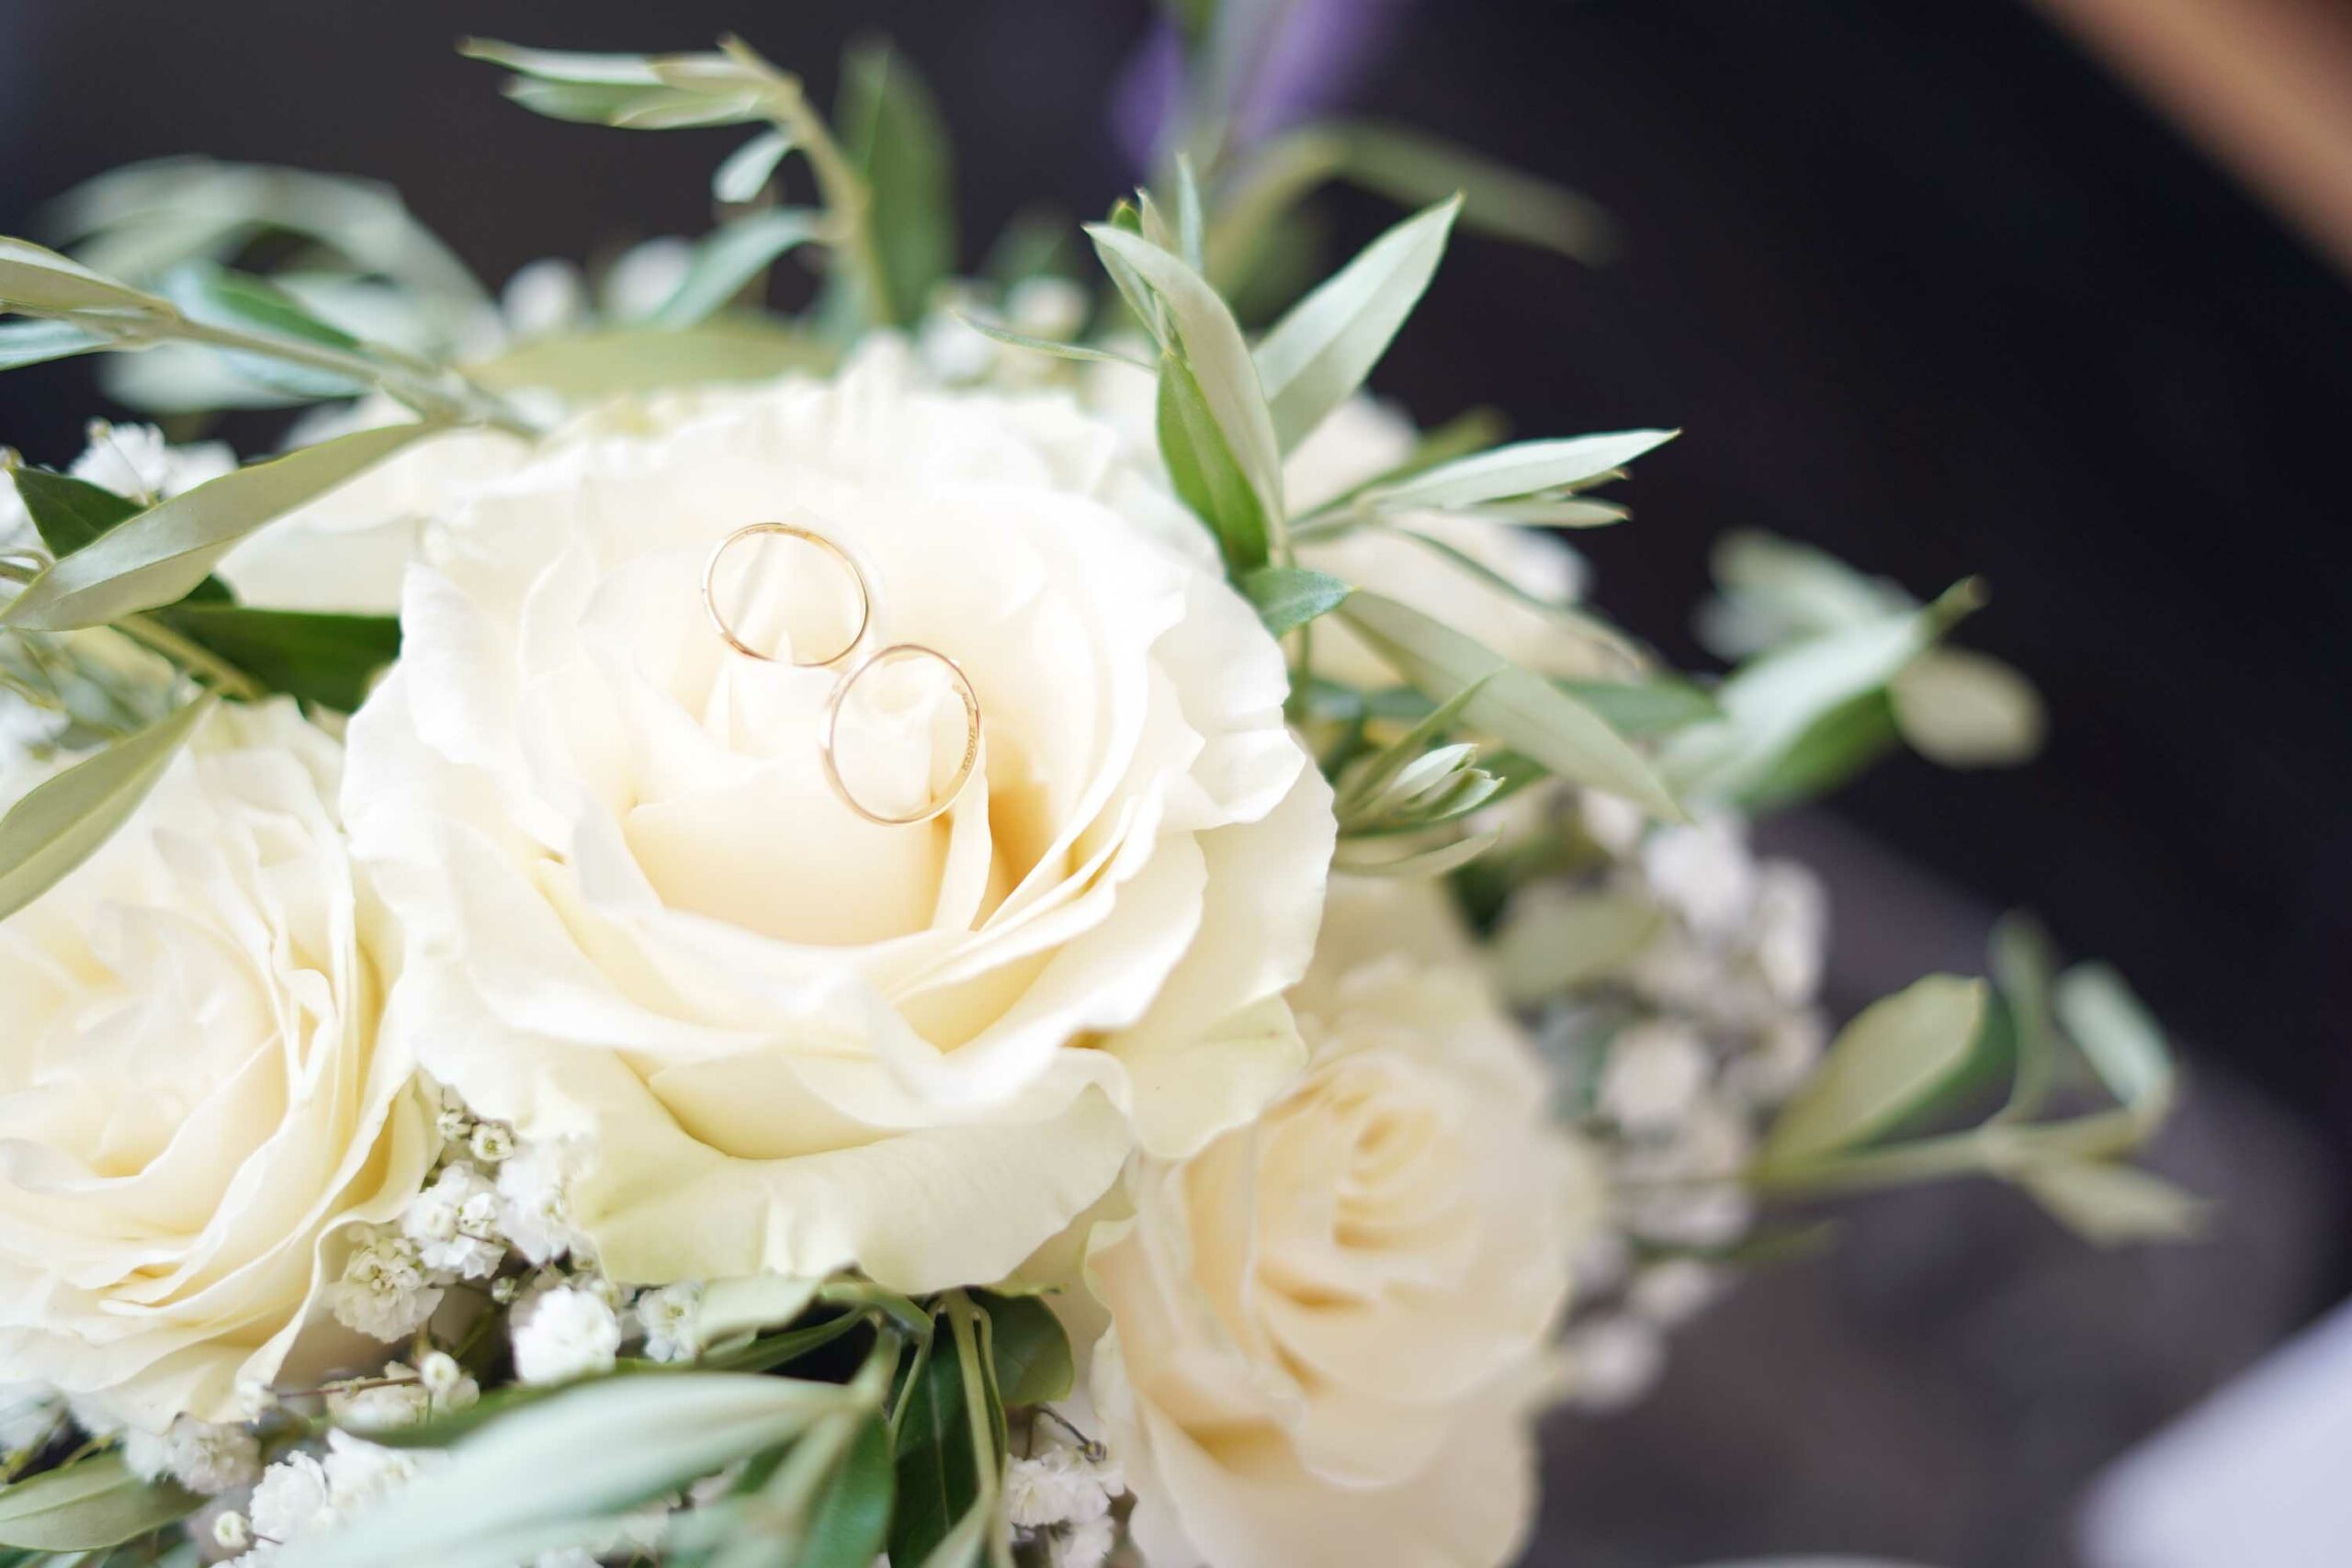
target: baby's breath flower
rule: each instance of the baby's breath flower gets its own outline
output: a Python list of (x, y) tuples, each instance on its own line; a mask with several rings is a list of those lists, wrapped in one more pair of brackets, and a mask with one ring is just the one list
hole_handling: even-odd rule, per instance
[(416, 1243), (399, 1234), (380, 1229), (353, 1250), (341, 1278), (325, 1292), (329, 1306), (336, 1320), (360, 1333), (387, 1342), (407, 1337), (429, 1320), (443, 1300), (443, 1292), (427, 1279)]
[(644, 1354), (655, 1361), (680, 1361), (693, 1359), (701, 1349), (698, 1324), (702, 1291), (697, 1283), (683, 1282), (643, 1293), (637, 1302), (634, 1309), (644, 1336)]
[(531, 1295), (515, 1309), (511, 1325), (515, 1368), (519, 1379), (526, 1383), (555, 1382), (607, 1370), (614, 1364), (624, 1336), (614, 1308), (593, 1290), (560, 1285)]
[(429, 1394), (437, 1402), (446, 1401), (465, 1383), (472, 1381), (456, 1358), (445, 1351), (435, 1349), (428, 1352), (419, 1359), (417, 1368), (419, 1379)]
[(1050, 1533), (1046, 1539), (1046, 1557), (1051, 1568), (1102, 1568), (1117, 1544), (1117, 1528), (1106, 1514), (1071, 1523)]
[(514, 1248), (535, 1265), (587, 1249), (585, 1240), (571, 1224), (568, 1187), (581, 1158), (578, 1150), (565, 1144), (549, 1142), (520, 1146), (500, 1166), (495, 1188), (500, 1201), (500, 1226)]
[(447, 1166), (433, 1184), (412, 1201), (401, 1219), (403, 1235), (417, 1247), (419, 1261), (428, 1270), (466, 1279), (482, 1279), (495, 1273), (505, 1258), (505, 1246), (496, 1228), (499, 1208), (494, 1188), (473, 1166), (460, 1163)]
[(232, 1509), (223, 1511), (214, 1517), (210, 1530), (215, 1543), (230, 1553), (243, 1552), (254, 1542), (250, 1523), (243, 1513)]
[(497, 1164), (510, 1157), (515, 1150), (515, 1139), (512, 1129), (500, 1122), (482, 1122), (475, 1126), (468, 1141), (469, 1150), (475, 1159), (485, 1164)]
[(198, 1494), (214, 1495), (253, 1483), (262, 1472), (256, 1438), (243, 1426), (201, 1422), (183, 1415), (161, 1436), (133, 1429), (126, 1437), (123, 1447), (124, 1462), (136, 1474), (150, 1482), (167, 1476)]

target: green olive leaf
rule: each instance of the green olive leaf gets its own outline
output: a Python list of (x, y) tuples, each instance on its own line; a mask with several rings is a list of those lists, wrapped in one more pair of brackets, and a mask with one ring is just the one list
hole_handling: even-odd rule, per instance
[(207, 695), (179, 709), (156, 723), (79, 761), (33, 788), (0, 817), (0, 919), (21, 909), (87, 859), (130, 818), (212, 707), (214, 699)]

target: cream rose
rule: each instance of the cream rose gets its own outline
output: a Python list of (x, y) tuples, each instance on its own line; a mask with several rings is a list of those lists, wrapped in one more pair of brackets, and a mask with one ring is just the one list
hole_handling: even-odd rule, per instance
[[(642, 1282), (858, 1267), (910, 1291), (999, 1277), (1102, 1192), (1136, 1143), (1179, 1155), (1252, 1116), (1296, 1074), (1304, 1054), (1280, 998), (1310, 957), (1334, 832), (1328, 789), (1281, 717), (1287, 682), (1278, 649), (1217, 573), (1204, 532), (1069, 399), (926, 390), (886, 351), (844, 375), (592, 420), (434, 520), (405, 586), (403, 660), (354, 721), (346, 801), (360, 854), (411, 931), (402, 1006), (423, 1061), (482, 1114), (513, 1120), (526, 1139), (576, 1138), (592, 1152), (571, 1206), (613, 1276)], [(817, 735), (836, 675), (731, 654), (707, 623), (698, 581), (716, 543), (764, 518), (811, 525), (864, 562), (882, 638), (924, 642), (962, 663), (985, 713), (981, 769), (947, 813), (922, 826), (876, 827), (839, 802), (821, 775)], [(888, 739), (918, 804), (962, 723)], [(769, 576), (736, 619), (788, 633), (790, 581)]]
[[(240, 1384), (268, 1382), (288, 1355), (322, 1280), (334, 1278), (343, 1226), (389, 1218), (413, 1195), (433, 1154), (431, 1122), (403, 1055), (379, 1037), (389, 942), (355, 885), (334, 806), (338, 748), (284, 701), (213, 715), (126, 825), (89, 860), (0, 925), (0, 1376), (49, 1383), (146, 1429), (162, 1430), (178, 1413), (219, 1420), (237, 1412)], [(27, 773), (4, 795), (14, 800), (40, 776)]]
[(1566, 1303), (1568, 1256), (1601, 1207), (1597, 1168), (1547, 1117), (1548, 1088), (1528, 1042), (1492, 1000), (1432, 887), (1336, 888), (1321, 953), (1293, 1001), (1315, 1057), (1306, 1077), (1261, 1118), (1181, 1162), (1142, 1160), (1128, 1180), (1135, 1217), (1095, 1231), (1087, 1279), (1113, 1325), (1094, 1352), (1091, 1395), (1136, 1498), (1131, 1533), (1154, 1568), (1310, 1568), (1313, 1564), (1466, 1568), (1508, 1561), (1529, 1522), (1533, 1498), (1528, 1414), (1546, 1339)]

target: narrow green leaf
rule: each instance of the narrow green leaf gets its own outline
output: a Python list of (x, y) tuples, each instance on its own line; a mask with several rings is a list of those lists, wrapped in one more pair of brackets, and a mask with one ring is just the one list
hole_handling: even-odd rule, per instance
[(2047, 713), (2039, 693), (2022, 673), (2002, 660), (1966, 649), (1939, 647), (1909, 664), (1890, 682), (1890, 694), (1904, 739), (1916, 751), (1944, 767), (1961, 769), (2017, 766), (2031, 759), (2041, 749), (2047, 728)]
[(1363, 503), (1381, 510), (1448, 509), (1494, 502), (1575, 485), (1611, 472), (1672, 438), (1677, 432), (1643, 430), (1569, 438), (1516, 443), (1430, 468), (1404, 480), (1366, 492)]
[(1883, 689), (1896, 673), (1935, 642), (1951, 625), (1983, 602), (1979, 586), (1971, 579), (1924, 609), (1885, 617), (1788, 645), (1754, 660), (1734, 672), (1716, 692), (1724, 720), (1682, 731), (1668, 745), (1661, 760), (1668, 775), (1690, 795), (1732, 801), (1755, 798), (1789, 750), (1828, 716)]
[(1629, 894), (1598, 893), (1535, 900), (1511, 908), (1498, 930), (1494, 949), (1495, 961), (1507, 997), (1515, 1007), (1534, 1006), (1624, 969), (1666, 925), (1665, 915), (1650, 901)]
[(2109, 1163), (2069, 1162), (2037, 1167), (2018, 1174), (2015, 1180), (2053, 1216), (2086, 1240), (2102, 1247), (2192, 1239), (2201, 1233), (2211, 1213), (2209, 1202), (2167, 1180), (2134, 1168)]
[(1238, 582), (1241, 591), (1250, 601), (1269, 632), (1278, 637), (1339, 607), (1352, 592), (1349, 584), (1327, 574), (1302, 568), (1269, 566), (1251, 571)]
[(220, 603), (186, 602), (154, 612), (163, 623), (257, 680), (267, 689), (344, 713), (355, 711), (367, 695), (377, 674), (399, 656), (400, 623), (393, 616), (282, 612)]
[(820, 238), (823, 231), (823, 215), (803, 209), (779, 209), (752, 214), (722, 225), (696, 243), (686, 273), (670, 297), (647, 319), (655, 325), (674, 328), (694, 326), (722, 309), (788, 252)]
[(17, 493), (40, 536), (52, 556), (61, 558), (74, 553), (140, 512), (140, 504), (100, 486), (67, 476), (31, 468), (18, 468), (12, 473)]
[(1176, 256), (1112, 225), (1096, 224), (1086, 229), (1100, 253), (1128, 266), (1166, 307), (1170, 333), (1205, 406), (1272, 529), (1279, 529), (1284, 518), (1279, 445), (1254, 361), (1231, 311), (1201, 275)]
[(2175, 1085), (2175, 1069), (2162, 1031), (2145, 1007), (2116, 971), (2102, 963), (2075, 964), (2058, 978), (2052, 996), (2056, 1017), (2120, 1105), (2145, 1117), (2159, 1118), (2168, 1110)]
[(87, 859), (130, 818), (209, 712), (214, 700), (207, 695), (48, 779), (17, 800), (0, 819), (0, 919), (21, 909)]
[(936, 1351), (917, 1370), (898, 1424), (895, 1461), (896, 1505), (890, 1527), (888, 1553), (892, 1562), (924, 1563), (956, 1530), (978, 1499), (976, 1461), (961, 1371), (955, 1356)]
[(1195, 272), (1204, 269), (1204, 216), (1201, 192), (1190, 155), (1180, 151), (1175, 158), (1173, 179), (1177, 218), (1176, 226), (1177, 252)]
[(297, 299), (266, 279), (198, 260), (176, 267), (163, 282), (164, 290), (191, 319), (347, 350), (360, 349), (359, 340), (315, 315)]
[(749, 95), (719, 99), (660, 85), (626, 86), (518, 78), (503, 89), (509, 100), (545, 117), (569, 122), (648, 130), (745, 124), (763, 118), (761, 104)]
[(515, 1411), (458, 1445), (452, 1462), (371, 1507), (358, 1526), (289, 1543), (274, 1559), (283, 1568), (404, 1568), (416, 1562), (477, 1562), (491, 1545), (537, 1540), (627, 1510), (736, 1461), (786, 1442), (817, 1419), (855, 1409), (854, 1395), (836, 1385), (761, 1376), (695, 1372), (689, 1375), (618, 1377), (589, 1383)]
[(1438, 204), (1396, 225), (1293, 308), (1259, 344), (1255, 358), (1280, 446), (1287, 452), (1359, 389), (1419, 302), (1436, 269), (1461, 203), (1454, 198)]
[(1634, 739), (1647, 739), (1719, 717), (1721, 710), (1713, 696), (1700, 686), (1676, 676), (1660, 675), (1625, 682), (1568, 680), (1558, 682), (1621, 734)]
[(1593, 711), (1577, 699), (1453, 629), (1390, 598), (1359, 591), (1338, 611), (1404, 678), (1440, 702), (1472, 685), (1485, 683), (1463, 713), (1464, 723), (1537, 761), (1559, 777), (1626, 798), (1665, 820), (1683, 820), (1682, 809), (1645, 759)]
[(126, 615), (175, 602), (198, 586), (237, 541), (271, 520), (334, 489), (417, 440), (447, 427), (418, 423), (357, 432), (234, 471), (156, 504), (46, 570), (0, 614), (0, 624), (32, 629), (62, 630), (105, 624)]
[(192, 1513), (205, 1499), (172, 1483), (143, 1481), (130, 1472), (119, 1450), (97, 1454), (46, 1473), (0, 1488), (0, 1545), (48, 1552), (96, 1551), (128, 1542)]
[(1046, 1404), (1069, 1396), (1075, 1379), (1074, 1359), (1068, 1334), (1051, 1308), (1038, 1298), (986, 1295), (978, 1299), (989, 1318), (994, 1380), (1002, 1405), (1019, 1407)]
[(770, 183), (782, 161), (794, 149), (790, 138), (780, 130), (769, 130), (753, 136), (729, 156), (714, 173), (712, 187), (715, 199), (724, 204), (738, 205), (752, 201)]
[(68, 357), (105, 348), (112, 340), (62, 321), (30, 320), (0, 323), (0, 371)]
[(1897, 1123), (1965, 1066), (1984, 1021), (1988, 987), (1979, 979), (1933, 975), (1868, 1008), (1838, 1034), (1818, 1071), (1793, 1095), (1778, 1116), (1763, 1145), (1761, 1164), (1783, 1168), (1866, 1143)]
[(521, 74), (542, 80), (609, 85), (656, 85), (660, 81), (650, 60), (642, 54), (587, 52), (536, 49), (487, 39), (467, 38), (458, 44), (458, 53), (468, 58), (501, 66)]
[(1421, 205), (1460, 193), (1463, 226), (1489, 235), (1545, 249), (1590, 264), (1607, 259), (1614, 247), (1614, 230), (1605, 211), (1589, 199), (1422, 132), (1362, 124), (1341, 128), (1341, 176), (1406, 205)]
[(933, 1314), (901, 1293), (865, 1280), (841, 1279), (820, 1288), (819, 1299), (830, 1304), (847, 1305), (877, 1313), (906, 1337), (920, 1343), (927, 1342), (933, 1331)]
[(2055, 1082), (2062, 1046), (2051, 999), (2052, 972), (2047, 936), (2031, 918), (2012, 911), (1996, 923), (1988, 942), (1990, 974), (2010, 1017), (2015, 1059), (2010, 1100), (1992, 1117), (1996, 1122), (2028, 1119), (2042, 1107)]
[(927, 309), (935, 288), (953, 274), (956, 260), (956, 230), (952, 188), (951, 146), (933, 96), (909, 62), (888, 45), (869, 42), (854, 46), (845, 56), (834, 119), (845, 150), (870, 187), (869, 219), (889, 298), (875, 303), (884, 322), (916, 321)]
[(0, 309), (46, 314), (61, 314), (84, 310), (141, 317), (169, 317), (176, 313), (168, 301), (103, 276), (62, 254), (19, 239), (0, 235)]
[(1240, 467), (1191, 367), (1171, 353), (1161, 361), (1157, 408), (1157, 433), (1161, 454), (1178, 495), (1216, 535), (1228, 574), (1239, 577), (1265, 566), (1272, 548), (1262, 496)]
[(813, 1512), (795, 1568), (872, 1568), (888, 1541), (897, 1483), (888, 1428), (878, 1419), (864, 1424), (844, 1462)]
[(1012, 346), (1040, 352), (1072, 361), (1118, 364), (1150, 373), (1155, 367), (1149, 363), (1125, 353), (1054, 340), (1022, 333), (976, 316), (959, 311), (954, 312), (957, 320), (987, 338)]
[(1426, 846), (1392, 838), (1342, 839), (1334, 855), (1333, 869), (1353, 875), (1430, 878), (1446, 875), (1476, 860), (1500, 840), (1500, 829)]
[(729, 315), (678, 331), (640, 324), (603, 331), (536, 339), (471, 369), (475, 381), (492, 389), (548, 389), (579, 402), (707, 383), (765, 380), (792, 371), (830, 372), (838, 358), (831, 349), (797, 330), (750, 315)]
[(1900, 738), (1886, 691), (1879, 687), (1864, 692), (1820, 715), (1790, 744), (1722, 797), (1757, 818), (1832, 794), (1899, 749)]

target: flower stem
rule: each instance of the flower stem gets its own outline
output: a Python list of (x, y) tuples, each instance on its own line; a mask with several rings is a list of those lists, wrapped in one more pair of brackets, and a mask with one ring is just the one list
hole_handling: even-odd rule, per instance
[(266, 688), (244, 671), (143, 613), (124, 615), (111, 624), (115, 629), (205, 680), (225, 694), (244, 701), (255, 701), (266, 695)]
[(898, 325), (872, 224), (872, 193), (864, 176), (854, 168), (824, 119), (808, 100), (800, 79), (777, 68), (739, 38), (730, 35), (720, 39), (720, 48), (732, 60), (761, 73), (769, 83), (767, 111), (772, 124), (808, 157), (837, 247), (847, 260), (875, 325)]

